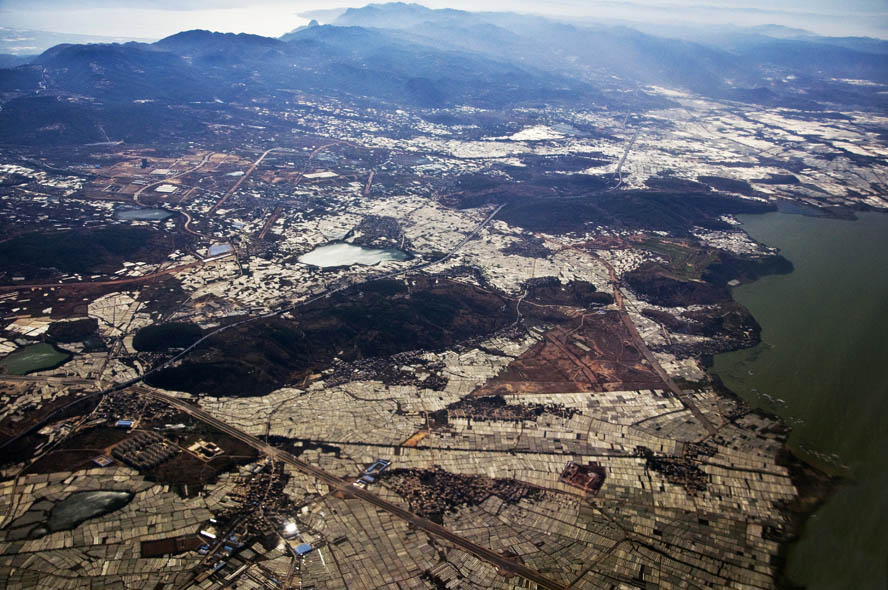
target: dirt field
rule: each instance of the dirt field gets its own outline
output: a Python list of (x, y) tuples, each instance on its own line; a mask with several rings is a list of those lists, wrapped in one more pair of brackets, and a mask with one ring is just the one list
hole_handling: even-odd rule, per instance
[(544, 339), (514, 361), (499, 375), (477, 390), (475, 396), (519, 394), (612, 391), (663, 388), (663, 384), (634, 345), (617, 311), (587, 313), (575, 320), (552, 329), (544, 335)]

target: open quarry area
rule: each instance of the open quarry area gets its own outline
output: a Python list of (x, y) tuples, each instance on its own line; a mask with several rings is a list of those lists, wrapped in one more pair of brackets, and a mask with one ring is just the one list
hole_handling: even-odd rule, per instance
[(221, 589), (566, 589), (777, 588), (788, 544), (824, 491), (827, 478), (787, 452), (788, 428), (776, 417), (750, 408), (706, 372), (713, 354), (757, 345), (761, 327), (732, 296), (733, 287), (794, 268), (779, 252), (748, 237), (738, 217), (776, 211), (843, 218), (888, 207), (888, 117), (869, 111), (805, 110), (720, 100), (650, 84), (609, 103), (496, 109), (403, 107), (294, 94), (239, 106), (232, 121), (161, 142), (110, 141), (67, 147), (0, 146), (0, 587), (15, 589), (134, 588)]

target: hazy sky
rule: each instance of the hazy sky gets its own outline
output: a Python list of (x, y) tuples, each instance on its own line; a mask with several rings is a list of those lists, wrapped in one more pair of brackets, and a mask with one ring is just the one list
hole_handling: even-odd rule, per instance
[[(299, 13), (313, 10), (362, 5), (366, 2), (342, 0), (256, 0), (252, 2), (233, 0), (0, 0), (0, 26), (95, 35), (136, 37), (156, 39), (179, 31), (195, 28), (278, 36), (307, 22)], [(627, 2), (604, 0), (427, 0), (419, 3), (435, 8), (448, 7), (472, 10), (508, 11), (606, 19), (625, 19), (674, 24), (704, 24), (727, 23), (742, 25), (775, 24), (804, 28), (820, 33), (838, 35), (863, 34), (888, 38), (888, 0), (634, 0)]]

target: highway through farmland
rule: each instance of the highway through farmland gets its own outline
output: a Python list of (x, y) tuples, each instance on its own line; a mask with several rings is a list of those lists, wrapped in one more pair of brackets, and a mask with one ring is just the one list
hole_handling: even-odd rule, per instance
[[(458, 243), (440, 258), (368, 278), (360, 283), (349, 284), (328, 290), (296, 305), (248, 318), (220, 327), (207, 334), (172, 358), (132, 379), (91, 394), (86, 397), (99, 396), (133, 387), (136, 392), (160, 400), (221, 431), (251, 446), (271, 458), (288, 464), (306, 474), (311, 475), (344, 494), (370, 503), (430, 534), (448, 541), (511, 575), (518, 575), (548, 590), (562, 590), (564, 586), (548, 579), (537, 571), (505, 557), (488, 548), (478, 545), (438, 524), (408, 511), (315, 466), (300, 460), (291, 454), (270, 445), (230, 425), (195, 406), (184, 401), (151, 389), (138, 385), (149, 375), (171, 365), (185, 356), (206, 340), (233, 328), (258, 320), (275, 316), (311, 303), (366, 282), (389, 279), (426, 268), (450, 258), (481, 232), (506, 205), (502, 204), (495, 209)], [(5, 446), (50, 421), (59, 412), (53, 412), (37, 425), (4, 442)], [(82, 401), (84, 397), (78, 399), (74, 403)]]
[[(92, 393), (77, 400), (49, 414), (37, 423), (0, 443), (0, 449), (41, 428), (67, 408), (89, 397), (98, 397), (136, 385), (142, 382), (150, 375), (166, 368), (185, 357), (205, 341), (226, 331), (256, 321), (269, 318), (291, 311), (367, 282), (389, 279), (427, 268), (450, 258), (481, 232), (506, 205), (502, 204), (495, 209), (468, 234), (443, 256), (435, 260), (420, 263), (406, 268), (368, 277), (363, 281), (326, 290), (306, 300), (291, 306), (250, 317), (222, 326), (210, 332), (166, 361), (131, 379)], [(4, 287), (0, 287), (1, 293)]]
[(312, 476), (345, 495), (367, 502), (405, 521), (429, 534), (449, 542), (511, 575), (518, 575), (547, 590), (564, 590), (565, 586), (549, 579), (536, 570), (507, 558), (492, 550), (477, 544), (438, 524), (415, 514), (378, 496), (320, 468), (303, 461), (289, 453), (268, 444), (228, 424), (209, 413), (183, 400), (143, 387), (138, 387), (134, 390), (143, 395), (152, 397), (168, 404), (204, 423), (253, 447), (273, 460), (288, 464), (305, 474)]

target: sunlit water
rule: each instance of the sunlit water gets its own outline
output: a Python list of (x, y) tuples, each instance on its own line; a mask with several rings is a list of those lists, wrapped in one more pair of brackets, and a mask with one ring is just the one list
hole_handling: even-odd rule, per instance
[(114, 215), (117, 220), (136, 220), (159, 221), (169, 218), (173, 213), (167, 210), (159, 208), (138, 208), (134, 209), (118, 209)]
[(298, 262), (324, 268), (343, 266), (348, 266), (356, 264), (365, 265), (372, 265), (385, 261), (403, 261), (409, 257), (406, 253), (397, 249), (376, 249), (357, 246), (343, 242), (336, 242), (319, 247), (299, 257)]

